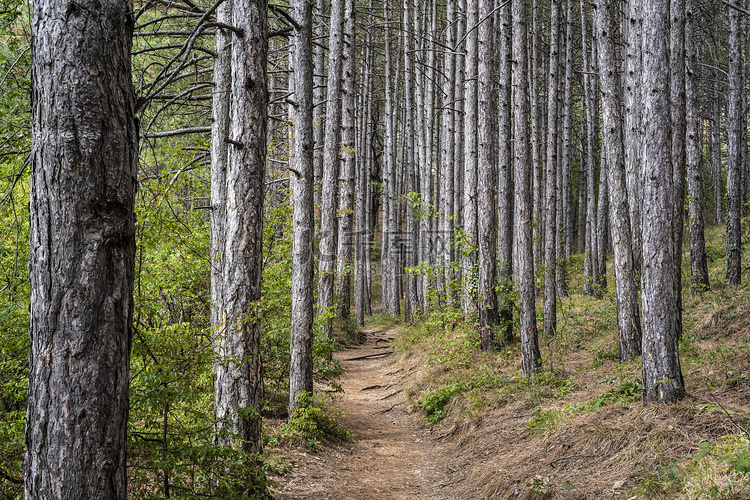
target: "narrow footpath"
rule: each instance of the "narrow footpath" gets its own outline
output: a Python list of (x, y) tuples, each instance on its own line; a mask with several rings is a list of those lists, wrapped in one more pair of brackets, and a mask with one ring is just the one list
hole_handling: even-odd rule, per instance
[(421, 425), (420, 416), (408, 412), (404, 389), (417, 367), (400, 366), (396, 363), (390, 343), (398, 330), (367, 330), (364, 344), (335, 353), (335, 358), (341, 361), (344, 372), (341, 381), (345, 394), (332, 405), (344, 413), (341, 424), (343, 428), (351, 432), (351, 438), (324, 450), (320, 453), (290, 452), (285, 458), (292, 463), (294, 471), (277, 479), (283, 486), (273, 493), (276, 500), (307, 499), (356, 500), (381, 499), (454, 499), (446, 491), (450, 485), (450, 458), (441, 454), (442, 448), (439, 438)]

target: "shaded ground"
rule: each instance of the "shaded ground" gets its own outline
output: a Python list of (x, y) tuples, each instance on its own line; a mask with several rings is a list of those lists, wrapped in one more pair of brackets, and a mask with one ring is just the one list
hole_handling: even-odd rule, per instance
[(419, 372), (417, 365), (407, 366), (397, 364), (389, 344), (398, 330), (367, 330), (365, 343), (336, 353), (335, 357), (341, 361), (344, 372), (341, 382), (345, 393), (333, 406), (345, 413), (341, 426), (352, 433), (351, 438), (315, 454), (300, 450), (283, 452), (282, 456), (293, 465), (293, 472), (277, 479), (284, 486), (273, 494), (277, 500), (304, 499), (366, 500), (371, 499), (444, 499), (457, 498), (444, 491), (451, 486), (449, 457), (444, 456), (439, 434), (421, 426), (420, 416), (408, 413), (403, 388)]

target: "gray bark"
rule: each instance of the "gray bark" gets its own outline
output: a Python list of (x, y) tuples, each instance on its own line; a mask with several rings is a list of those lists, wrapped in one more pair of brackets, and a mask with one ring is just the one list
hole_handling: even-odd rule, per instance
[[(403, 0), (403, 9), (402, 13), (404, 26), (402, 30), (404, 44), (404, 73), (405, 115), (405, 129), (406, 143), (404, 174), (406, 179), (405, 193), (411, 198), (416, 189), (415, 166), (415, 144), (413, 131), (414, 127), (414, 65), (412, 45), (413, 34), (409, 32), (411, 5), (410, 0)], [(417, 243), (418, 245), (416, 213), (412, 199), (406, 199), (406, 252), (405, 259), (406, 267), (412, 268), (416, 266), (418, 262)], [(410, 322), (418, 313), (417, 282), (415, 273), (407, 273), (405, 291), (405, 320)]]
[(296, 0), (293, 5), (293, 16), (299, 26), (294, 36), (294, 75), (295, 89), (294, 154), (292, 159), (295, 171), (292, 176), (293, 221), (290, 352), (289, 401), (290, 415), (296, 406), (300, 396), (304, 393), (311, 397), (313, 390), (313, 282), (314, 276), (313, 243), (314, 228), (313, 195), (314, 168), (313, 153), (314, 142), (313, 131), (313, 69), (311, 49), (312, 43), (312, 0)]
[(496, 114), (493, 69), (493, 54), (494, 28), (492, 15), (493, 0), (479, 0), (479, 15), (483, 22), (479, 25), (478, 44), (478, 113), (477, 119), (478, 129), (477, 220), (478, 268), (478, 304), (480, 335), (480, 346), (483, 351), (489, 351), (495, 348), (494, 330), (499, 321), (495, 288), (496, 284), (496, 249), (494, 153), (495, 134), (494, 123)]
[(642, 244), (641, 238), (642, 174), (641, 155), (643, 136), (641, 123), (642, 97), (641, 91), (642, 79), (642, 53), (641, 42), (643, 18), (643, 0), (629, 0), (626, 8), (627, 12), (625, 28), (626, 32), (624, 86), (624, 129), (626, 178), (629, 204), (628, 202), (633, 240), (633, 250), (634, 262), (636, 269), (640, 269)]
[(466, 52), (465, 65), (464, 124), (464, 188), (463, 193), (462, 222), (464, 233), (464, 238), (462, 266), (464, 287), (463, 300), (465, 314), (468, 315), (475, 310), (476, 291), (473, 284), (476, 273), (477, 256), (476, 252), (477, 232), (477, 156), (478, 152), (477, 139), (477, 54), (478, 47), (477, 30), (467, 31), (478, 23), (478, 7), (477, 0), (466, 0), (467, 20)]
[[(721, 160), (721, 98), (719, 74), (718, 69), (714, 69), (713, 74), (713, 99), (711, 99), (711, 108), (712, 118), (710, 121), (710, 155), (712, 179), (714, 186), (713, 213), (714, 225), (723, 223), (722, 169)], [(718, 61), (714, 61), (714, 65), (718, 66)], [(715, 53), (719, 50), (715, 46)]]
[(641, 353), (641, 334), (638, 301), (638, 290), (635, 279), (636, 269), (632, 251), (632, 236), (628, 205), (622, 114), (620, 103), (621, 85), (617, 71), (616, 34), (616, 6), (613, 0), (600, 0), (597, 4), (596, 23), (601, 87), (603, 96), (602, 106), (603, 112), (603, 147), (606, 152), (610, 207), (609, 214), (612, 231), (613, 263), (615, 279), (620, 358), (623, 362), (628, 361)]
[(535, 272), (540, 270), (544, 252), (543, 245), (543, 194), (542, 175), (543, 169), (541, 152), (543, 139), (542, 132), (542, 106), (540, 106), (539, 63), (539, 41), (537, 0), (533, 0), (531, 46), (530, 80), (531, 90), (530, 102), (531, 110), (531, 135), (533, 216), (534, 268)]
[(556, 183), (558, 163), (558, 82), (560, 22), (559, 0), (552, 0), (550, 19), (551, 26), (547, 102), (547, 116), (546, 179), (544, 223), (544, 314), (543, 330), (544, 335), (551, 338), (556, 335), (556, 299), (557, 295), (556, 274), (556, 255), (557, 233), (556, 228), (557, 198), (557, 188)]
[(339, 192), (338, 223), (337, 278), (335, 288), (337, 317), (348, 318), (351, 306), (351, 286), (353, 258), (353, 220), (355, 176), (355, 84), (354, 80), (355, 76), (354, 60), (355, 34), (354, 30), (355, 14), (353, 0), (346, 0), (344, 20), (342, 83), (341, 157), (342, 157), (339, 176), (340, 194)]
[(243, 38), (233, 36), (231, 62), (232, 74), (230, 125), (230, 141), (226, 178), (227, 187), (224, 256), (220, 337), (217, 349), (221, 361), (215, 365), (215, 415), (217, 431), (216, 442), (222, 444), (235, 443), (248, 453), (260, 453), (262, 449), (259, 403), (262, 389), (260, 364), (260, 322), (251, 311), (253, 306), (261, 297), (261, 289), (264, 181), (266, 154), (266, 127), (268, 98), (266, 68), (267, 42), (267, 3), (263, 0), (235, 0), (232, 6), (232, 24), (245, 32)]
[(644, 402), (656, 401), (670, 403), (683, 398), (685, 393), (678, 352), (679, 318), (674, 282), (674, 251), (672, 218), (674, 211), (673, 173), (671, 163), (669, 80), (669, 0), (652, 0), (645, 3), (644, 14), (643, 45), (644, 145), (643, 230), (642, 305), (643, 314), (642, 377)]
[[(454, 93), (456, 116), (454, 139), (454, 161), (453, 168), (454, 176), (453, 199), (454, 213), (454, 234), (462, 228), (464, 187), (463, 183), (464, 173), (464, 133), (465, 75), (465, 59), (464, 55), (466, 22), (465, 10), (465, 0), (458, 0), (456, 16), (456, 40), (460, 42), (455, 48), (456, 56)], [(455, 283), (460, 286), (464, 281), (465, 275), (462, 270), (462, 250), (461, 246), (456, 246), (455, 252), (456, 270)]]
[(678, 326), (681, 336), (682, 314), (682, 262), (685, 190), (686, 131), (685, 102), (685, 0), (670, 0), (670, 81), (672, 166), (673, 166), (674, 211), (673, 220), (675, 258), (674, 262), (675, 286), (675, 295), (677, 299), (679, 319)]
[(513, 287), (513, 188), (512, 107), (512, 14), (509, 4), (499, 11), (500, 26), (499, 43), (499, 101), (497, 182), (498, 194), (498, 282), (501, 297), (499, 297), (499, 312), (502, 338), (496, 340), (504, 345), (511, 341), (513, 333), (513, 302), (511, 294)]
[(314, 139), (314, 208), (321, 205), (321, 194), (323, 163), (323, 152), (326, 106), (324, 100), (326, 96), (325, 81), (325, 53), (323, 40), (326, 25), (323, 19), (326, 4), (325, 0), (316, 0), (316, 11), (318, 19), (314, 27), (314, 35), (317, 42), (312, 48), (314, 61), (313, 73), (314, 77), (313, 96), (314, 107), (313, 111), (314, 121), (313, 129)]
[(582, 30), (583, 64), (585, 69), (584, 76), (584, 100), (586, 120), (585, 162), (587, 170), (587, 199), (585, 255), (584, 268), (584, 291), (588, 295), (600, 298), (602, 293), (599, 287), (599, 276), (596, 222), (596, 160), (598, 139), (596, 132), (596, 125), (597, 115), (595, 105), (593, 68), (590, 62), (588, 47), (587, 22), (584, 0), (580, 0), (580, 5)]
[(704, 232), (702, 165), (700, 129), (701, 124), (698, 114), (696, 60), (696, 50), (693, 35), (693, 18), (692, 0), (686, 0), (685, 5), (686, 18), (685, 35), (686, 67), (686, 161), (688, 204), (689, 238), (691, 266), (691, 284), (693, 293), (702, 293), (710, 288), (707, 266)]
[(743, 121), (741, 100), (743, 99), (741, 23), (740, 14), (736, 9), (729, 8), (729, 43), (728, 47), (729, 71), (727, 114), (727, 199), (726, 258), (726, 276), (728, 285), (739, 285), (741, 281), (742, 264), (741, 251), (741, 226), (742, 194), (741, 183), (743, 167), (741, 161), (740, 145), (742, 138), (742, 131)]
[[(454, 259), (453, 255), (454, 205), (454, 176), (455, 138), (456, 132), (454, 125), (455, 79), (456, 57), (454, 53), (447, 53), (444, 57), (444, 68), (445, 78), (442, 83), (443, 93), (445, 97), (445, 102), (442, 113), (441, 142), (441, 166), (440, 170), (441, 206), (440, 210), (441, 216), (440, 236), (443, 243), (442, 252), (443, 281), (447, 305), (454, 305), (453, 283), (455, 279), (452, 266)], [(455, 43), (455, 24), (457, 19), (455, 2), (448, 2), (447, 9), (447, 23), (446, 44), (451, 48)], [(460, 123), (460, 119), (455, 122)]]
[(334, 304), (334, 285), (336, 269), (337, 236), (336, 221), (336, 208), (340, 145), (342, 68), (344, 0), (332, 0), (330, 24), (327, 100), (321, 203), (320, 240), (320, 255), (318, 285), (318, 314), (329, 315), (323, 326), (323, 335), (332, 336), (332, 315)]
[(512, 0), (514, 34), (513, 41), (513, 85), (515, 92), (513, 103), (515, 140), (514, 145), (515, 193), (515, 211), (519, 226), (518, 234), (519, 250), (518, 254), (519, 260), (520, 326), (522, 361), (522, 372), (529, 377), (539, 372), (541, 365), (541, 359), (538, 344), (535, 308), (535, 291), (533, 257), (531, 177), (532, 168), (529, 129), (528, 125), (530, 120), (528, 74), (526, 0)]
[(383, 232), (383, 308), (386, 313), (392, 316), (398, 316), (400, 312), (400, 293), (397, 281), (399, 260), (398, 249), (400, 236), (398, 228), (396, 178), (395, 154), (396, 150), (396, 124), (394, 118), (394, 100), (392, 82), (391, 16), (390, 2), (384, 1), (385, 33), (385, 127), (384, 176), (383, 180), (384, 192)]
[(129, 364), (132, 337), (135, 240), (135, 201), (138, 142), (130, 61), (133, 24), (131, 2), (101, 0), (95, 10), (61, 2), (34, 1), (32, 17), (32, 133), (30, 213), (30, 346), (25, 468), (25, 498), (125, 499), (127, 495), (126, 452)]

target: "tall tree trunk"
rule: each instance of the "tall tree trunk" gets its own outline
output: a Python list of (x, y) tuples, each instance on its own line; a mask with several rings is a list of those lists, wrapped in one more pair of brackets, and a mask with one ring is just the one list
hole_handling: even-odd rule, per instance
[[(406, 234), (405, 263), (407, 268), (415, 268), (418, 263), (418, 239), (417, 234), (418, 228), (414, 203), (414, 195), (416, 191), (415, 164), (414, 118), (415, 114), (414, 103), (414, 53), (412, 49), (412, 42), (413, 34), (410, 30), (411, 24), (411, 0), (403, 0), (403, 26), (402, 31), (404, 43), (404, 61), (405, 125), (405, 162), (404, 173), (406, 180), (405, 192), (407, 196), (406, 207)], [(417, 279), (413, 271), (406, 274), (405, 301), (405, 320), (412, 320), (418, 313)]]
[(249, 453), (259, 453), (262, 449), (259, 405), (262, 386), (260, 366), (260, 322), (248, 312), (261, 295), (262, 243), (267, 107), (268, 98), (266, 72), (267, 36), (267, 7), (265, 1), (235, 0), (232, 7), (232, 24), (245, 32), (243, 38), (233, 37), (231, 66), (232, 70), (231, 107), (229, 138), (230, 143), (226, 177), (227, 190), (223, 280), (223, 309), (221, 317), (220, 363), (215, 365), (215, 413), (217, 429), (217, 442), (223, 444), (236, 443)]
[(739, 285), (741, 281), (742, 264), (741, 251), (741, 228), (742, 194), (741, 183), (743, 166), (741, 162), (742, 157), (740, 152), (743, 122), (741, 100), (743, 99), (741, 23), (740, 12), (733, 8), (729, 8), (729, 44), (728, 48), (729, 70), (727, 125), (727, 196), (728, 200), (726, 240), (726, 268), (727, 284), (732, 285)]
[(530, 102), (531, 110), (531, 149), (532, 158), (533, 234), (534, 256), (534, 272), (540, 271), (544, 254), (543, 241), (544, 241), (542, 224), (543, 216), (542, 149), (543, 138), (542, 131), (542, 106), (540, 106), (539, 59), (539, 45), (538, 12), (537, 0), (533, 0), (531, 46), (530, 80), (531, 90)]
[[(449, 306), (454, 304), (453, 284), (455, 277), (453, 271), (453, 265), (454, 195), (454, 183), (455, 132), (454, 124), (456, 54), (452, 52), (444, 54), (444, 69), (445, 77), (442, 83), (442, 91), (445, 96), (445, 102), (442, 113), (441, 142), (441, 166), (440, 171), (441, 205), (440, 210), (441, 218), (440, 236), (442, 243), (442, 255), (443, 279), (446, 301)], [(455, 24), (457, 19), (455, 2), (447, 2), (447, 11), (446, 44), (451, 48), (455, 43)]]
[(352, 256), (354, 199), (355, 169), (355, 97), (355, 70), (354, 66), (355, 42), (354, 22), (355, 18), (354, 0), (346, 0), (343, 43), (342, 92), (341, 155), (342, 159), (339, 177), (340, 191), (338, 213), (338, 235), (336, 297), (337, 316), (345, 319), (349, 317), (351, 305)]
[(332, 316), (334, 305), (334, 285), (336, 269), (337, 236), (336, 223), (336, 207), (339, 166), (341, 116), (341, 107), (343, 32), (344, 0), (332, 0), (330, 24), (327, 105), (321, 202), (320, 241), (320, 255), (318, 285), (318, 313), (327, 317), (323, 325), (323, 334), (330, 337), (332, 333)]
[[(465, 0), (458, 0), (456, 16), (456, 37), (457, 43), (455, 48), (456, 58), (454, 94), (456, 114), (456, 120), (454, 132), (454, 162), (453, 166), (454, 178), (454, 198), (453, 202), (454, 210), (454, 234), (458, 235), (462, 227), (464, 212), (463, 208), (464, 186), (464, 141), (465, 77), (465, 58), (466, 4)], [(454, 266), (456, 274), (454, 278), (457, 288), (465, 282), (466, 276), (462, 268), (462, 256), (463, 246), (458, 238), (454, 246), (455, 261), (458, 265)], [(462, 290), (458, 289), (457, 300), (461, 301)], [(456, 308), (462, 307), (459, 301)]]
[[(599, 195), (597, 213), (597, 226), (596, 230), (597, 244), (597, 262), (599, 277), (598, 285), (601, 292), (606, 292), (607, 288), (606, 263), (609, 244), (609, 197), (608, 172), (610, 165), (608, 160), (605, 154), (606, 150), (601, 147), (600, 154), (600, 164)], [(596, 107), (599, 108), (598, 102)]]
[(513, 40), (513, 87), (516, 93), (513, 100), (515, 137), (514, 146), (515, 190), (515, 211), (519, 226), (519, 262), (520, 326), (522, 361), (522, 372), (529, 377), (535, 374), (541, 369), (541, 359), (538, 344), (535, 308), (535, 290), (533, 260), (532, 216), (530, 135), (528, 125), (530, 120), (529, 101), (527, 39), (526, 0), (512, 0), (514, 35)]
[(638, 290), (635, 279), (636, 271), (632, 250), (631, 227), (628, 208), (622, 113), (620, 103), (621, 87), (617, 71), (618, 65), (616, 47), (619, 41), (615, 38), (617, 31), (617, 17), (616, 6), (613, 0), (601, 0), (597, 3), (596, 24), (601, 87), (603, 96), (602, 106), (603, 112), (603, 147), (606, 151), (608, 181), (610, 204), (610, 221), (612, 230), (613, 260), (615, 279), (620, 358), (623, 363), (641, 354), (641, 334), (638, 301)]
[(574, 0), (567, 0), (565, 22), (565, 63), (564, 86), (562, 112), (563, 120), (562, 125), (563, 137), (562, 144), (563, 154), (560, 162), (561, 168), (561, 184), (560, 195), (562, 203), (562, 223), (558, 225), (558, 231), (560, 235), (558, 247), (558, 272), (557, 283), (559, 296), (567, 297), (567, 262), (572, 254), (574, 235), (573, 227), (574, 219), (571, 180), (574, 160), (573, 139), (573, 34), (572, 6)]
[(385, 23), (385, 128), (384, 174), (383, 183), (384, 189), (383, 236), (383, 293), (382, 302), (384, 311), (391, 316), (398, 316), (400, 312), (400, 291), (397, 283), (398, 271), (398, 248), (400, 236), (397, 215), (396, 168), (395, 164), (397, 143), (396, 138), (396, 123), (394, 119), (394, 99), (392, 81), (393, 77), (392, 73), (391, 24), (391, 10), (389, 1), (383, 2)]
[(313, 281), (314, 277), (313, 244), (314, 227), (313, 194), (314, 167), (313, 154), (314, 143), (313, 132), (313, 70), (311, 49), (312, 43), (312, 0), (296, 0), (293, 5), (293, 16), (298, 25), (294, 39), (294, 81), (296, 106), (294, 120), (294, 171), (292, 176), (293, 218), (291, 314), (290, 345), (289, 408), (291, 414), (303, 393), (311, 397), (313, 390)]
[(679, 317), (674, 282), (674, 251), (672, 218), (674, 213), (673, 173), (671, 163), (669, 80), (669, 0), (652, 0), (645, 3), (643, 38), (644, 107), (643, 122), (645, 127), (643, 159), (645, 175), (644, 179), (642, 307), (643, 311), (643, 338), (642, 377), (644, 402), (658, 401), (668, 403), (674, 402), (686, 396), (678, 353)]
[(550, 19), (551, 26), (549, 70), (547, 98), (547, 115), (546, 176), (544, 227), (544, 314), (543, 330), (544, 335), (550, 338), (556, 336), (556, 299), (557, 295), (556, 276), (556, 211), (557, 207), (556, 198), (557, 194), (556, 183), (558, 163), (558, 83), (560, 23), (559, 0), (552, 0)]
[(477, 240), (477, 156), (478, 152), (477, 139), (477, 58), (478, 42), (476, 25), (478, 21), (478, 5), (477, 0), (467, 0), (467, 25), (465, 71), (464, 128), (464, 170), (463, 223), (464, 237), (462, 266), (463, 270), (464, 293), (463, 297), (465, 314), (469, 315), (475, 309), (476, 291), (473, 284), (476, 274), (477, 254), (475, 249)]
[(513, 190), (512, 105), (512, 15), (510, 6), (506, 5), (499, 12), (500, 25), (499, 34), (499, 83), (498, 160), (498, 171), (497, 175), (498, 197), (498, 283), (501, 296), (499, 300), (499, 310), (502, 338), (497, 339), (498, 343), (506, 344), (511, 341), (513, 334), (513, 302), (512, 298), (513, 282)]
[[(714, 61), (715, 68), (713, 72), (713, 97), (711, 100), (711, 106), (712, 118), (710, 121), (710, 155), (712, 178), (714, 186), (713, 208), (713, 214), (714, 224), (722, 224), (724, 219), (723, 216), (722, 175), (721, 154), (721, 93), (718, 66), (719, 62)], [(718, 51), (717, 46), (714, 51)]]
[(496, 284), (496, 244), (494, 170), (494, 147), (495, 137), (494, 123), (496, 114), (493, 69), (493, 53), (494, 27), (492, 13), (494, 0), (479, 0), (479, 15), (483, 22), (479, 25), (478, 44), (478, 111), (477, 122), (479, 127), (478, 134), (477, 216), (478, 270), (478, 304), (480, 335), (480, 346), (483, 351), (489, 351), (495, 348), (494, 330), (499, 321), (495, 288)]
[(580, 154), (579, 155), (578, 201), (577, 220), (577, 253), (584, 253), (586, 242), (586, 221), (588, 172), (585, 157), (585, 121), (583, 101), (581, 103), (579, 116), (580, 116), (578, 137)]
[(701, 124), (698, 114), (697, 89), (697, 63), (695, 43), (693, 37), (693, 25), (694, 21), (692, 4), (692, 0), (685, 0), (686, 23), (685, 30), (686, 76), (686, 159), (688, 206), (689, 236), (691, 267), (691, 282), (693, 293), (702, 293), (710, 288), (707, 266), (704, 231), (702, 168), (700, 129)]
[(30, 201), (30, 346), (25, 468), (25, 498), (127, 499), (126, 444), (130, 347), (132, 342), (135, 219), (134, 204), (136, 187), (138, 138), (130, 62), (133, 24), (132, 2), (102, 0), (95, 9), (77, 8), (72, 4), (46, 1), (34, 2), (32, 17), (32, 168)]
[(315, 38), (316, 42), (312, 48), (314, 61), (313, 73), (314, 77), (313, 96), (314, 108), (313, 112), (314, 118), (313, 132), (314, 136), (314, 207), (319, 207), (321, 203), (321, 194), (323, 167), (323, 155), (326, 105), (324, 101), (326, 96), (325, 83), (325, 50), (323, 41), (325, 34), (325, 22), (323, 22), (325, 11), (326, 0), (316, 0), (316, 9), (319, 20), (315, 25)]
[(674, 203), (673, 225), (675, 258), (674, 263), (674, 283), (679, 316), (677, 324), (681, 335), (682, 321), (682, 262), (685, 191), (686, 130), (685, 103), (685, 0), (670, 0), (670, 73), (671, 133)]
[(595, 105), (595, 96), (593, 69), (589, 56), (585, 2), (581, 0), (580, 5), (582, 30), (583, 64), (585, 69), (584, 74), (584, 94), (586, 121), (586, 145), (587, 191), (586, 240), (584, 271), (584, 291), (588, 295), (600, 298), (603, 291), (599, 288), (599, 275), (596, 222), (596, 161), (598, 138), (596, 132), (597, 111)]
[(640, 269), (641, 265), (642, 243), (641, 233), (642, 181), (642, 154), (643, 134), (641, 122), (642, 102), (641, 88), (642, 84), (642, 49), (641, 45), (643, 17), (643, 0), (629, 0), (626, 7), (627, 13), (627, 22), (625, 26), (626, 36), (625, 44), (626, 48), (624, 74), (624, 124), (625, 162), (629, 212), (632, 232), (634, 265), (636, 269)]

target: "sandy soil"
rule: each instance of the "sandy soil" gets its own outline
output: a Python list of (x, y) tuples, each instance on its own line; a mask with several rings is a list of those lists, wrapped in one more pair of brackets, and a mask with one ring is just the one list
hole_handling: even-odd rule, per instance
[(444, 456), (440, 436), (423, 427), (419, 416), (407, 412), (403, 387), (418, 368), (397, 366), (389, 343), (398, 331), (365, 331), (366, 337), (364, 344), (336, 353), (335, 357), (341, 361), (344, 371), (341, 381), (345, 393), (333, 406), (345, 413), (341, 424), (344, 429), (351, 431), (351, 438), (315, 454), (299, 450), (286, 452), (284, 458), (293, 464), (293, 471), (289, 474), (275, 479), (284, 485), (273, 494), (277, 500), (303, 499), (361, 500), (376, 499), (444, 499), (457, 498), (448, 494), (446, 489), (451, 486), (451, 469)]

